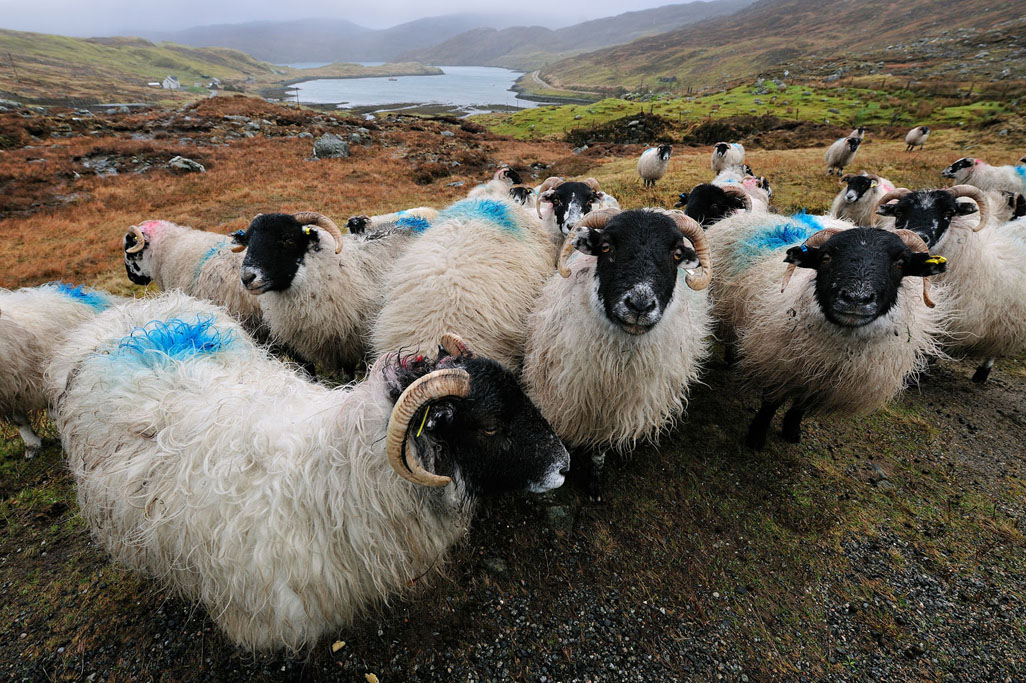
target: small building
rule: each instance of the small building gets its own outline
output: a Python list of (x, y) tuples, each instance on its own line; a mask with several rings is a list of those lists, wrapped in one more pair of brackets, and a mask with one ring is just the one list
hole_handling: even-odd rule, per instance
[(161, 84), (162, 89), (175, 90), (180, 90), (181, 86), (176, 76), (167, 75)]

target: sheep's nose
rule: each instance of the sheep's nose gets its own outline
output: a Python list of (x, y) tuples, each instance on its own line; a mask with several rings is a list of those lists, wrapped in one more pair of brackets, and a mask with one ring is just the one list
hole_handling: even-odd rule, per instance
[(656, 308), (656, 304), (655, 297), (649, 294), (638, 292), (632, 292), (623, 300), (626, 306), (633, 314), (641, 315), (649, 312)]
[(248, 287), (256, 278), (256, 273), (252, 271), (244, 268), (241, 272), (241, 280), (244, 286)]
[(839, 302), (846, 305), (854, 307), (867, 305), (872, 303), (875, 299), (875, 294), (872, 290), (866, 289), (853, 290), (847, 289), (841, 289), (838, 295)]

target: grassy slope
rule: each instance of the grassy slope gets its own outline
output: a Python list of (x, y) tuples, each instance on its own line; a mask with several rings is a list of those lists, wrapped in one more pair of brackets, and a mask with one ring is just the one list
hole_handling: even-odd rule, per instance
[[(969, 0), (959, 3), (957, 13), (951, 13), (951, 3), (938, 0), (893, 3), (886, 0), (865, 0), (861, 2), (806, 0), (763, 0), (733, 16), (708, 21), (619, 46), (563, 60), (544, 69), (543, 76), (554, 85), (587, 87), (602, 86), (635, 88), (643, 80), (651, 87), (658, 76), (675, 76), (685, 85), (709, 85), (760, 72), (783, 63), (812, 58), (832, 59), (845, 54), (862, 61), (869, 50), (966, 26), (992, 28), (1002, 22), (1020, 20), (1026, 10), (1025, 1)], [(897, 54), (884, 57), (891, 60), (901, 56)]]
[[(946, 643), (956, 641), (971, 655), (991, 653), (1003, 668), (973, 671), (973, 677), (1002, 678), (1026, 665), (1004, 642), (1023, 634), (1004, 632), (987, 617), (987, 609), (1023, 611), (1026, 552), (1022, 521), (1026, 490), (1020, 444), (1026, 441), (1026, 357), (1000, 361), (987, 388), (970, 384), (971, 363), (945, 362), (888, 409), (864, 418), (809, 419), (803, 444), (791, 447), (772, 436), (766, 453), (751, 454), (739, 442), (756, 402), (715, 358), (690, 402), (688, 419), (656, 448), (641, 447), (628, 466), (612, 465), (605, 506), (578, 508), (573, 525), (552, 528), (531, 504), (517, 499), (488, 503), (432, 591), (338, 635), (347, 645), (334, 653), (327, 638), (304, 666), (236, 651), (215, 630), (207, 616), (158, 590), (152, 582), (113, 566), (87, 536), (52, 425), (42, 419), (46, 450), (36, 461), (23, 462), (15, 430), (0, 424), (0, 641), (6, 642), (0, 666), (16, 678), (78, 680), (98, 671), (101, 679), (277, 680), (301, 670), (314, 680), (362, 680), (371, 671), (388, 680), (538, 679), (543, 657), (550, 679), (596, 678), (572, 672), (609, 645), (639, 655), (634, 674), (646, 680), (710, 679), (721, 672), (697, 663), (704, 652), (739, 665), (727, 678), (863, 679), (881, 662), (905, 673), (891, 678), (937, 679), (961, 664)], [(389, 137), (390, 146), (355, 147), (352, 159), (308, 163), (309, 141), (258, 137), (203, 151), (210, 170), (203, 176), (174, 176), (164, 172), (73, 181), (86, 196), (71, 205), (5, 220), (0, 286), (21, 286), (61, 276), (130, 294), (117, 247), (125, 226), (154, 216), (224, 232), (237, 229), (256, 211), (318, 209), (337, 217), (423, 204), (445, 205), (467, 189), (445, 187), (450, 178), (414, 185), (408, 155), (425, 150), (449, 159), (434, 123), (423, 123), (425, 130)], [(524, 168), (535, 161), (575, 164), (628, 206), (669, 206), (678, 190), (708, 178), (708, 149), (677, 149), (668, 175), (651, 191), (638, 183), (633, 157), (591, 158), (571, 155), (565, 144), (483, 140), (457, 131), (457, 140), (482, 145), (474, 154)], [(748, 152), (749, 162), (772, 179), (781, 210), (823, 210), (838, 187), (820, 175), (821, 148)], [(910, 186), (938, 186), (938, 170), (961, 154), (962, 135), (940, 130), (921, 154), (904, 155), (900, 143), (868, 139), (857, 163)], [(45, 156), (51, 164), (112, 142), (87, 138), (55, 141)], [(608, 631), (576, 633), (596, 601), (603, 606)], [(503, 645), (520, 654), (505, 658), (506, 676), (479, 663)], [(538, 627), (506, 627), (502, 616), (513, 607)], [(17, 151), (0, 160), (16, 170), (40, 150)], [(985, 159), (1007, 156), (1006, 145), (983, 144), (975, 151)], [(924, 598), (921, 576), (936, 584), (947, 605)], [(868, 483), (877, 466), (895, 486), (890, 492)], [(629, 642), (622, 640), (624, 619), (647, 623)], [(570, 487), (558, 499), (576, 508), (578, 494)], [(494, 557), (509, 567), (498, 575), (484, 567)], [(904, 654), (922, 644), (925, 656)]]
[[(972, 127), (995, 117), (1007, 117), (1018, 113), (1018, 108), (1010, 104), (990, 101), (964, 102), (955, 100), (940, 102), (924, 101), (921, 95), (911, 91), (887, 92), (866, 87), (832, 87), (791, 85), (782, 90), (767, 82), (770, 94), (755, 94), (756, 85), (745, 85), (709, 95), (678, 98), (643, 103), (609, 98), (590, 104), (537, 107), (510, 114), (478, 115), (475, 119), (497, 133), (523, 139), (558, 136), (577, 128), (586, 129), (642, 111), (661, 115), (685, 128), (714, 114), (718, 117), (749, 114), (756, 115), (768, 114), (784, 118), (821, 123), (825, 121), (842, 125), (929, 125), (933, 127)], [(890, 79), (862, 79), (869, 83)]]
[(0, 30), (0, 54), (13, 56), (14, 68), (5, 58), (0, 66), (0, 91), (14, 97), (49, 100), (59, 91), (63, 99), (106, 102), (137, 100), (160, 102), (193, 99), (200, 93), (175, 93), (153, 89), (146, 83), (161, 80), (169, 74), (177, 76), (184, 88), (198, 82), (205, 86), (211, 77), (252, 88), (309, 77), (344, 77), (434, 72), (438, 70), (416, 64), (387, 65), (376, 67), (365, 67), (353, 64), (334, 64), (314, 70), (297, 70), (261, 62), (238, 50), (212, 47), (195, 48), (166, 43), (155, 44), (138, 38), (82, 39), (53, 35)]

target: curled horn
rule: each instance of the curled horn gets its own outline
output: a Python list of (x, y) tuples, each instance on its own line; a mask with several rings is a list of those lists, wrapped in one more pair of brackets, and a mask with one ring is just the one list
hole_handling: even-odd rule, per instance
[(536, 208), (539, 218), (542, 218), (541, 211), (541, 196), (547, 191), (556, 187), (557, 187), (565, 182), (563, 178), (554, 176), (546, 179), (538, 189), (538, 201), (536, 205)]
[[(840, 228), (825, 228), (811, 235), (803, 244), (809, 247), (819, 247), (833, 236), (844, 231)], [(781, 293), (786, 288), (796, 268), (795, 264), (789, 263), (785, 272), (781, 287)]]
[[(590, 212), (578, 223), (575, 229), (584, 228), (603, 229), (610, 219), (621, 211), (618, 209), (610, 208)], [(566, 262), (574, 250), (574, 236), (571, 234), (566, 237), (559, 258), (557, 267), (560, 275), (564, 278), (570, 278), (571, 272)]]
[(343, 247), (342, 233), (338, 227), (331, 219), (324, 215), (316, 212), (301, 212), (294, 214), (294, 218), (302, 225), (316, 225), (327, 231), (334, 239), (336, 243), (336, 247), (335, 254), (339, 253)]
[(421, 377), (408, 386), (401, 394), (390, 415), (386, 438), (386, 452), (389, 463), (399, 476), (415, 484), (432, 487), (443, 486), (451, 481), (450, 477), (437, 475), (427, 471), (415, 456), (409, 461), (405, 453), (409, 444), (407, 433), (414, 415), (432, 401), (449, 396), (466, 397), (470, 391), (470, 375), (465, 370), (452, 368), (435, 371)]
[(580, 181), (586, 185), (595, 192), (600, 192), (600, 185), (598, 180), (592, 177), (590, 177)]
[(146, 242), (144, 233), (136, 226), (130, 226), (129, 231), (136, 237), (136, 244), (125, 249), (125, 254), (132, 254), (140, 252), (145, 248)]
[(452, 333), (446, 333), (441, 336), (440, 345), (445, 352), (452, 356), (460, 356), (470, 358), (476, 356), (471, 350), (463, 339), (457, 335)]
[(893, 200), (899, 200), (903, 197), (911, 193), (911, 190), (904, 188), (897, 188), (885, 194), (879, 199), (871, 217), (871, 226), (875, 226), (878, 220), (876, 211), (882, 206)]
[[(923, 239), (916, 233), (912, 231), (904, 229), (900, 229), (895, 232), (910, 250), (914, 252), (929, 253), (929, 248)], [(923, 277), (923, 300), (925, 305), (929, 308), (935, 308), (935, 302), (929, 297), (929, 277)]]
[(953, 198), (966, 197), (976, 202), (979, 208), (979, 222), (971, 229), (975, 232), (985, 227), (989, 219), (990, 209), (988, 200), (982, 190), (973, 186), (962, 184), (947, 189), (947, 191)]
[(712, 274), (710, 252), (705, 232), (697, 221), (680, 211), (671, 211), (667, 214), (673, 219), (683, 236), (691, 242), (699, 260), (700, 273), (696, 275), (688, 273), (685, 279), (687, 285), (693, 290), (698, 291), (706, 288), (710, 283)]
[(844, 185), (848, 183), (852, 178), (857, 177), (857, 174), (847, 173), (842, 176), (838, 181), (839, 185)]
[(736, 197), (742, 200), (745, 206), (745, 210), (750, 212), (752, 209), (752, 203), (751, 198), (743, 188), (733, 183), (722, 186), (721, 188), (726, 195)]

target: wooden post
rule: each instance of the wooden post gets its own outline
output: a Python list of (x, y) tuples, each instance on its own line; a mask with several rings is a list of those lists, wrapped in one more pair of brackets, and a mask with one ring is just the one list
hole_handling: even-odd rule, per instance
[(17, 73), (15, 65), (13, 59), (13, 57), (9, 51), (8, 54), (9, 60), (12, 70), (14, 79), (16, 82), (20, 82)]

